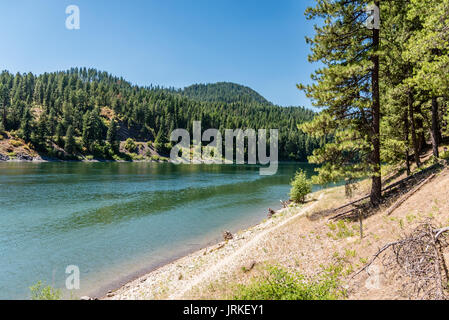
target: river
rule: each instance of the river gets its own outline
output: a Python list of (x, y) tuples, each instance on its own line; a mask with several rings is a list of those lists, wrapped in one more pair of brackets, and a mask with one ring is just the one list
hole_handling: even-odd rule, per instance
[[(241, 165), (177, 165), (166, 163), (89, 163), (63, 162), (59, 163), (0, 163), (0, 299), (27, 299), (31, 296), (29, 287), (40, 280), (57, 288), (65, 288), (66, 266), (73, 265), (80, 269), (80, 288), (72, 293), (75, 297), (100, 294), (160, 265), (212, 243), (219, 241), (224, 230), (235, 232), (261, 222), (266, 216), (268, 207), (280, 209), (280, 199), (288, 200), (289, 182), (300, 167), (310, 174), (314, 171), (311, 165), (300, 163), (281, 163), (277, 174), (273, 176), (260, 176), (258, 166)], [(64, 289), (65, 297), (70, 294)]]

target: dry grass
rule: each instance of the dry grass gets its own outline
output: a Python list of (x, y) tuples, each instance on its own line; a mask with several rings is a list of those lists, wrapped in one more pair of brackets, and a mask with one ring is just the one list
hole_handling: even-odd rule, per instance
[[(232, 295), (235, 284), (248, 283), (255, 277), (263, 274), (266, 265), (278, 265), (293, 271), (297, 271), (312, 277), (318, 276), (327, 268), (338, 268), (342, 280), (346, 285), (349, 299), (407, 299), (413, 297), (412, 291), (405, 289), (401, 280), (386, 272), (380, 265), (375, 265), (379, 278), (379, 286), (369, 284), (374, 280), (366, 273), (360, 274), (356, 279), (352, 280), (351, 275), (365, 264), (385, 243), (396, 240), (414, 228), (419, 223), (425, 219), (432, 218), (434, 225), (441, 227), (449, 224), (449, 174), (447, 170), (439, 174), (431, 184), (427, 185), (408, 200), (389, 217), (385, 216), (380, 212), (364, 220), (364, 238), (360, 239), (358, 223), (348, 221), (331, 224), (325, 219), (312, 221), (303, 217), (296, 219), (275, 232), (269, 238), (260, 243), (259, 248), (250, 253), (246, 261), (257, 260), (259, 267), (249, 273), (242, 271), (241, 266), (228, 271), (220, 278), (198, 287), (184, 297), (194, 299), (217, 299), (228, 298)], [(322, 191), (326, 196), (313, 211), (328, 209), (332, 204), (345, 203), (344, 188), (338, 187), (330, 190)], [(444, 254), (449, 258), (449, 251)]]

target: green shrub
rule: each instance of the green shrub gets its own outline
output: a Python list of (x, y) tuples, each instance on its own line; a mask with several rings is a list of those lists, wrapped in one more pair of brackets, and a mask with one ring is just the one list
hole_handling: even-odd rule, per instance
[(1, 133), (0, 135), (0, 141), (5, 139), (4, 138), (4, 137)]
[(302, 170), (300, 169), (295, 175), (294, 179), (290, 182), (292, 187), (290, 193), (290, 199), (297, 203), (302, 203), (305, 201), (305, 197), (312, 191), (312, 184), (308, 178), (307, 179), (306, 173)]
[(113, 156), (112, 154), (112, 159), (116, 161), (119, 161), (124, 160), (118, 155), (114, 154)]
[(46, 286), (40, 281), (34, 285), (30, 287), (31, 295), (31, 299), (34, 300), (61, 300), (62, 296), (62, 293), (60, 289), (56, 289), (50, 286)]
[(112, 158), (114, 154), (113, 145), (112, 147), (109, 143), (103, 144), (105, 145), (96, 142), (91, 144), (91, 152), (94, 157), (94, 158), (99, 159), (112, 159)]
[(348, 227), (348, 223), (344, 220), (340, 220), (335, 223), (332, 222), (328, 223), (328, 228), (332, 231), (334, 232), (327, 235), (329, 236), (335, 240), (346, 238), (354, 236), (354, 232)]
[(161, 157), (157, 155), (152, 155), (150, 159), (153, 161), (157, 161), (161, 160)]
[(132, 138), (128, 138), (125, 143), (124, 147), (128, 152), (133, 153), (137, 147), (136, 143), (135, 142)]
[(298, 273), (291, 273), (279, 267), (272, 267), (268, 269), (268, 276), (254, 279), (249, 285), (238, 285), (236, 294), (232, 297), (236, 300), (335, 300), (342, 296), (342, 292), (339, 288), (338, 277), (332, 273), (328, 273), (317, 279), (309, 279)]
[(23, 146), (23, 143), (20, 141), (15, 140), (11, 140), (10, 143), (11, 145), (17, 148), (18, 147)]
[(440, 158), (441, 156), (441, 159), (445, 160), (449, 160), (449, 151), (445, 151), (441, 154)]
[(130, 155), (132, 159), (132, 160), (139, 161), (144, 159), (145, 158), (141, 155), (135, 153), (131, 153)]

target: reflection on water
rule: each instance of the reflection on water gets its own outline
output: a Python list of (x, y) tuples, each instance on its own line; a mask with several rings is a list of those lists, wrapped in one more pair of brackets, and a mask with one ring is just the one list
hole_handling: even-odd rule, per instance
[(28, 298), (29, 286), (40, 280), (61, 288), (65, 282), (65, 266), (76, 265), (81, 268), (81, 289), (76, 295), (82, 295), (108, 285), (113, 281), (156, 265), (217, 240), (224, 229), (236, 231), (258, 222), (265, 218), (267, 207), (278, 208), (280, 199), (288, 199), (289, 182), (297, 169), (302, 168), (312, 173), (311, 166), (304, 164), (280, 164), (278, 173), (273, 176), (260, 176), (258, 166), (206, 165), (179, 165), (152, 163), (0, 163), (0, 299)]

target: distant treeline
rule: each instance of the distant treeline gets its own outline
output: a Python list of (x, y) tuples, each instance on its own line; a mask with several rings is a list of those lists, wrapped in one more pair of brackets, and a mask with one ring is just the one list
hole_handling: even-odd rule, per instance
[(203, 130), (214, 128), (221, 130), (241, 128), (266, 129), (280, 129), (279, 138), (279, 155), (281, 159), (305, 161), (318, 145), (317, 140), (310, 138), (298, 129), (297, 125), (314, 119), (314, 112), (301, 107), (284, 107), (274, 106), (257, 93), (249, 88), (231, 83), (221, 83), (206, 85), (194, 85), (183, 90), (170, 89), (152, 86), (144, 87), (133, 85), (121, 78), (94, 69), (75, 68), (64, 72), (47, 73), (37, 76), (31, 73), (14, 75), (5, 71), (0, 74), (0, 130), (13, 132), (40, 151), (49, 152), (56, 147), (64, 148), (68, 154), (79, 153), (83, 154), (108, 155), (112, 152), (95, 152), (105, 146), (115, 151), (119, 140), (127, 140), (119, 132), (124, 132), (134, 139), (152, 143), (158, 152), (166, 153), (170, 146), (169, 135), (172, 130), (179, 128), (191, 130), (193, 121), (201, 121)]

